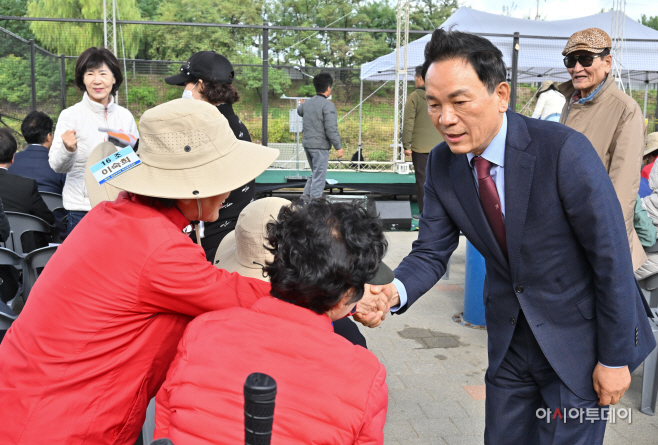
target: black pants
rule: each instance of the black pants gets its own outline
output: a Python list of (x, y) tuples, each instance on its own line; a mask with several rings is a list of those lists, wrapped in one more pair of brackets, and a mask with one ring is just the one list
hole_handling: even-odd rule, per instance
[(0, 267), (0, 300), (5, 303), (13, 299), (16, 295), (19, 289), (20, 283), (20, 278), (19, 271), (12, 266), (4, 265)]
[(424, 200), (424, 186), (426, 178), (426, 169), (429, 153), (418, 153), (412, 150), (412, 162), (414, 167), (416, 183), (416, 195), (420, 213), (422, 214), (423, 210)]
[(339, 335), (342, 336), (355, 345), (359, 345), (367, 349), (366, 339), (361, 333), (358, 328), (355, 322), (351, 318), (347, 317), (346, 318), (340, 319), (333, 322), (334, 332)]

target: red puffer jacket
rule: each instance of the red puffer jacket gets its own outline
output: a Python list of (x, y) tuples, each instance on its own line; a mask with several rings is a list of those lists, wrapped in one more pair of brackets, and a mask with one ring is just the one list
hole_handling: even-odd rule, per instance
[(269, 297), (258, 299), (250, 310), (237, 308), (209, 313), (197, 318), (188, 326), (166, 380), (156, 398), (156, 430), (154, 438), (168, 437), (177, 445), (235, 444), (244, 443), (244, 408), (243, 385), (248, 375), (257, 372), (268, 374), (278, 382), (271, 444), (382, 444), (388, 399), (385, 369), (371, 352), (336, 335), (327, 316)]
[(57, 251), (39, 278), (22, 313), (7, 333), (0, 347), (0, 417), (2, 424), (0, 444), (134, 444), (144, 420), (147, 403), (157, 392), (176, 353), (176, 347), (191, 318), (205, 312), (243, 305), (249, 307), (260, 296), (269, 293), (269, 283), (246, 278), (215, 268), (207, 261), (203, 250), (181, 232), (189, 222), (178, 209), (154, 208), (124, 191), (115, 202), (105, 202), (95, 207), (80, 223)]

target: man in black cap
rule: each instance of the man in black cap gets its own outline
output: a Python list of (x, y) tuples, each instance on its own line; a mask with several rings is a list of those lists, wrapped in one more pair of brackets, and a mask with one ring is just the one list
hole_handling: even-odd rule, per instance
[[(165, 78), (165, 82), (171, 85), (184, 86), (183, 98), (201, 100), (215, 105), (220, 112), (227, 120), (236, 137), (241, 140), (251, 142), (249, 131), (233, 110), (232, 104), (239, 101), (240, 95), (232, 83), (235, 75), (233, 66), (227, 58), (213, 51), (202, 51), (194, 54), (182, 65), (178, 74)], [(201, 244), (205, 251), (207, 259), (212, 262), (215, 256), (217, 248), (225, 235), (234, 230), (239, 215), (243, 208), (254, 199), (255, 179), (243, 186), (231, 192), (219, 212), (219, 219), (211, 223), (203, 223)], [(196, 243), (196, 234), (192, 233), (192, 238)]]

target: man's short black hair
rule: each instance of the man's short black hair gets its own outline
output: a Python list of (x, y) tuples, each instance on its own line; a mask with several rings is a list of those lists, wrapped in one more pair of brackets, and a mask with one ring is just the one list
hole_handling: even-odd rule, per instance
[(325, 93), (329, 87), (333, 85), (333, 79), (330, 74), (326, 72), (322, 72), (313, 78), (313, 84), (315, 88), (317, 94)]
[(0, 128), (0, 164), (4, 164), (11, 163), (15, 154), (17, 150), (17, 142), (10, 129), (6, 128)]
[(99, 68), (105, 63), (112, 73), (116, 81), (112, 88), (111, 93), (113, 95), (117, 92), (123, 81), (123, 75), (120, 68), (119, 62), (112, 52), (105, 48), (91, 47), (81, 53), (76, 62), (75, 69), (75, 82), (81, 91), (86, 92), (86, 87), (83, 80), (87, 70)]
[(32, 111), (24, 119), (21, 126), (21, 133), (28, 144), (43, 144), (46, 140), (48, 135), (53, 133), (53, 120), (45, 113), (37, 111)]
[(422, 75), (424, 80), (429, 67), (433, 63), (458, 58), (464, 59), (473, 67), (482, 83), (486, 86), (489, 93), (493, 94), (499, 84), (506, 81), (506, 68), (501, 51), (488, 40), (482, 37), (472, 34), (458, 31), (446, 30), (439, 28), (434, 31), (430, 40), (425, 47), (425, 61), (422, 66)]
[(268, 250), (274, 255), (274, 260), (263, 268), (271, 281), (271, 292), (274, 297), (311, 310), (316, 313), (323, 314), (336, 305), (346, 295), (351, 295), (351, 304), (360, 301), (364, 291), (364, 284), (374, 277), (387, 248), (387, 243), (379, 220), (360, 203), (329, 203), (323, 199), (315, 199), (303, 206), (283, 207), (279, 213), (277, 221), (268, 224), (267, 231)]
[(419, 65), (415, 67), (415, 77), (423, 76), (422, 72), (423, 66), (424, 65)]

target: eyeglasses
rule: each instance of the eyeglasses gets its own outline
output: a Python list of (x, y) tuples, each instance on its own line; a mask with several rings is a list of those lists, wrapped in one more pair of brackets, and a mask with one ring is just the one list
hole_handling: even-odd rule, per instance
[(577, 65), (575, 64), (579, 62), (582, 67), (589, 67), (592, 65), (595, 58), (599, 57), (603, 58), (608, 54), (605, 52), (594, 56), (590, 55), (580, 55), (576, 56), (570, 55), (564, 57), (563, 61), (566, 68), (573, 68)]

